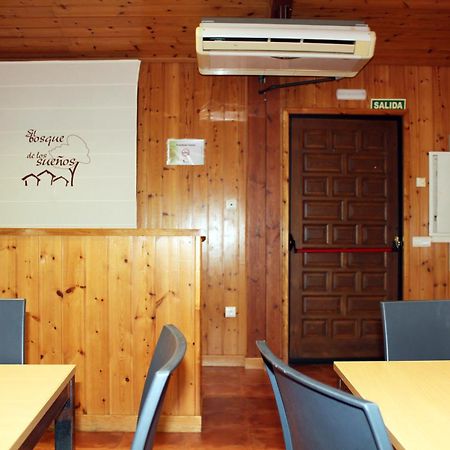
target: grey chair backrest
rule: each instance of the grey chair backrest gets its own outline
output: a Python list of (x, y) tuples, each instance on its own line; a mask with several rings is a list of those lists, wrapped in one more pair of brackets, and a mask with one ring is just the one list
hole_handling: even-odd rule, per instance
[(152, 448), (165, 394), (170, 376), (180, 363), (185, 355), (186, 349), (186, 341), (182, 333), (173, 325), (165, 325), (162, 330), (156, 346), (147, 375), (141, 399), (136, 429), (131, 448), (133, 450), (147, 450)]
[(429, 300), (427, 301), (395, 301), (381, 302), (381, 309), (385, 355), (385, 360), (450, 360), (450, 300)]
[(290, 432), (284, 407), (279, 390), (275, 376), (273, 364), (275, 362), (283, 363), (282, 361), (275, 356), (269, 348), (265, 341), (256, 341), (257, 348), (258, 348), (264, 363), (267, 374), (270, 381), (275, 399), (282, 428), (285, 445), (286, 450), (293, 450)]
[(25, 319), (26, 299), (0, 299), (0, 364), (25, 364)]
[(277, 358), (270, 360), (286, 414), (293, 449), (306, 450), (335, 450), (339, 449), (352, 450), (383, 450), (392, 449), (378, 405), (356, 397), (312, 379), (293, 369)]

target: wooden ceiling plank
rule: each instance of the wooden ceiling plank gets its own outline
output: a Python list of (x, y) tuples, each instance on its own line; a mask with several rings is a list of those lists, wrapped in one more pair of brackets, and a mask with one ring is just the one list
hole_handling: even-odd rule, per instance
[(26, 0), (0, 0), (0, 58), (65, 58), (124, 57), (128, 55), (141, 58), (162, 58), (191, 59), (195, 57), (194, 31), (201, 18), (210, 16), (249, 17), (260, 17), (279, 16), (280, 6), (290, 5), (293, 10), (293, 18), (344, 19), (363, 19), (378, 35), (373, 63), (396, 63), (450, 66), (450, 0), (331, 0), (231, 0), (225, 3), (218, 0)]
[[(339, 0), (338, 4), (341, 11), (358, 9), (363, 10), (387, 10), (385, 11), (428, 9), (437, 11), (438, 10), (450, 10), (450, 2), (447, 0), (362, 0)], [(336, 0), (293, 0), (293, 7), (295, 12), (317, 10), (327, 10), (335, 8), (337, 3)]]

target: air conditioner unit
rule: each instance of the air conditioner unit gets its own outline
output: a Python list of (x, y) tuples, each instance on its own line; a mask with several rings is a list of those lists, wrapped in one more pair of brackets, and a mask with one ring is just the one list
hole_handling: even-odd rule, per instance
[(203, 19), (196, 30), (196, 48), (199, 71), (205, 75), (264, 75), (354, 77), (373, 56), (376, 36), (365, 23), (345, 21), (324, 21), (277, 19), (231, 19), (216, 18), (212, 19)]

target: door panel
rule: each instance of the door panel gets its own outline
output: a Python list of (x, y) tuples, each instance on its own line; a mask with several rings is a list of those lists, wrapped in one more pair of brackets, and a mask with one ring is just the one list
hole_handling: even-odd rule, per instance
[(291, 116), (290, 232), (296, 243), (297, 253), (293, 249), (290, 254), (290, 338), (289, 351), (291, 360), (353, 358), (377, 358), (383, 355), (379, 301), (400, 298), (400, 253), (389, 252), (394, 237), (400, 234), (401, 212), (398, 187), (400, 183), (398, 163), (399, 146), (398, 139), (398, 122), (396, 118), (324, 116)]

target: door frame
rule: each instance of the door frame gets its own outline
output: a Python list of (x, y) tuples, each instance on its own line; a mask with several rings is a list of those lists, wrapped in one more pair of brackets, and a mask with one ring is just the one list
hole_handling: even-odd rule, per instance
[[(407, 192), (405, 180), (409, 180), (409, 158), (410, 138), (408, 130), (405, 124), (409, 123), (409, 117), (408, 110), (382, 110), (342, 108), (290, 108), (282, 110), (281, 138), (282, 153), (281, 158), (281, 225), (281, 276), (282, 282), (281, 291), (283, 326), (282, 335), (283, 359), (288, 362), (289, 356), (289, 248), (290, 180), (290, 147), (289, 124), (291, 115), (319, 115), (323, 114), (334, 115), (338, 117), (353, 116), (394, 116), (402, 118), (402, 128), (400, 133), (401, 159), (403, 170), (402, 185), (398, 188), (401, 192), (402, 204), (405, 205)], [(409, 272), (409, 255), (410, 247), (406, 244), (410, 241), (409, 230), (405, 222), (406, 221), (404, 207), (402, 210), (401, 226), (403, 231), (403, 252), (401, 272), (401, 283), (405, 287), (405, 274)]]

